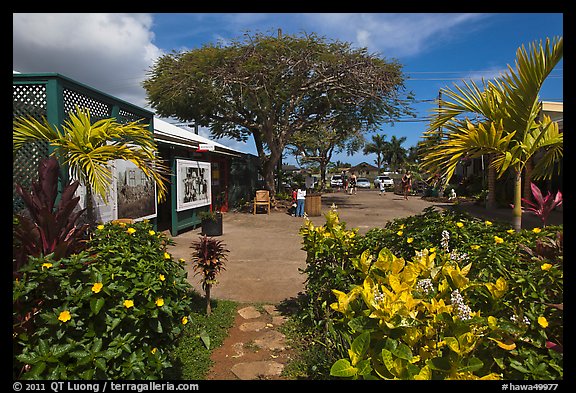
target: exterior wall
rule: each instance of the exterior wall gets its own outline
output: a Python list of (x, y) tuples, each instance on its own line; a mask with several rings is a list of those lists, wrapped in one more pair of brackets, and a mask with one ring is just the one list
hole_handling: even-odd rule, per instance
[[(249, 154), (240, 154), (236, 156), (224, 155), (212, 152), (196, 152), (196, 148), (175, 145), (167, 143), (159, 143), (159, 149), (160, 155), (168, 166), (172, 168), (172, 174), (170, 180), (169, 194), (165, 202), (158, 204), (158, 229), (163, 230), (169, 229), (173, 237), (180, 232), (196, 227), (201, 224), (200, 213), (211, 209), (225, 212), (253, 198), (256, 189), (257, 171), (257, 157)], [(175, 170), (176, 159), (182, 159), (210, 163), (211, 167), (212, 206), (204, 206), (180, 211), (176, 211), (176, 204), (177, 184)]]
[[(31, 116), (39, 120), (45, 117), (49, 123), (59, 125), (68, 119), (70, 112), (75, 110), (76, 106), (89, 109), (92, 119), (114, 118), (121, 123), (141, 120), (144, 124), (148, 124), (152, 133), (153, 113), (89, 87), (56, 73), (43, 73), (41, 74), (13, 74), (13, 117), (26, 116)], [(13, 211), (16, 212), (24, 207), (23, 203), (14, 191), (14, 184), (18, 182), (28, 189), (32, 181), (36, 181), (38, 176), (38, 165), (41, 159), (49, 156), (52, 150), (47, 143), (34, 143), (22, 148), (14, 158), (13, 163)], [(61, 168), (63, 179), (68, 179), (68, 168)], [(95, 201), (101, 205), (101, 201)]]

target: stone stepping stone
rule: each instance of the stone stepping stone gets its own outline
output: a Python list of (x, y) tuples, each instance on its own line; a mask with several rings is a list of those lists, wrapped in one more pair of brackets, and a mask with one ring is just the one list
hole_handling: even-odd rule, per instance
[(274, 330), (270, 330), (263, 334), (258, 337), (259, 338), (254, 339), (254, 344), (262, 348), (273, 350), (284, 350), (286, 346), (285, 345), (285, 336), (281, 333)]
[(258, 322), (247, 322), (240, 325), (239, 328), (240, 330), (245, 332), (252, 331), (257, 332), (267, 327), (268, 324), (265, 322), (260, 322), (256, 321)]
[(231, 367), (231, 372), (241, 380), (255, 380), (270, 377), (276, 377), (280, 375), (284, 367), (283, 364), (273, 361), (257, 361), (253, 362), (248, 362), (238, 363)]
[(233, 350), (234, 348), (235, 354), (236, 355), (232, 355), (232, 358), (238, 358), (244, 356), (244, 343), (240, 342), (237, 342), (232, 345)]
[(262, 315), (261, 314), (256, 308), (252, 306), (248, 306), (237, 311), (244, 319), (253, 319), (258, 318)]

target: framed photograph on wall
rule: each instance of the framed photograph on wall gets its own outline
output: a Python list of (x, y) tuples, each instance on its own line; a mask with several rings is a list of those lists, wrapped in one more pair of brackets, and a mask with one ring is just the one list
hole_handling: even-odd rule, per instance
[(115, 160), (116, 174), (116, 182), (117, 214), (118, 218), (131, 218), (136, 220), (149, 219), (157, 216), (157, 208), (156, 185), (153, 179), (146, 177), (143, 171), (138, 168), (132, 162), (125, 160)]
[(211, 164), (207, 162), (195, 161), (180, 159), (176, 159), (176, 166), (177, 204), (176, 210), (181, 211), (208, 205), (211, 205)]

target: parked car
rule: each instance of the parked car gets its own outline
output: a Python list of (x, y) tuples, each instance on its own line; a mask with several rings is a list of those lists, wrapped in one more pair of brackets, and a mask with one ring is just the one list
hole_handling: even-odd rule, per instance
[(361, 177), (357, 179), (356, 184), (357, 188), (367, 188), (369, 189), (371, 185), (369, 179), (362, 177)]
[(379, 183), (383, 181), (385, 189), (393, 189), (394, 187), (394, 181), (391, 177), (383, 175), (377, 176), (374, 182), (375, 188), (379, 188)]
[(342, 175), (333, 175), (331, 178), (330, 182), (330, 186), (333, 187), (341, 187), (343, 186), (343, 182)]

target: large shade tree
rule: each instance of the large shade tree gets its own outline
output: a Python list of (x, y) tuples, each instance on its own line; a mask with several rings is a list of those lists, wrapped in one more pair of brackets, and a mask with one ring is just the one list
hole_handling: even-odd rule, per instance
[[(473, 81), (455, 89), (442, 89), (443, 94), (449, 97), (437, 111), (439, 116), (429, 125), (428, 136), (437, 143), (428, 145), (423, 154), (421, 164), (423, 168), (433, 173), (442, 173), (448, 181), (453, 174), (457, 164), (463, 157), (477, 157), (488, 153), (492, 158), (491, 163), (500, 177), (511, 168), (515, 179), (513, 210), (514, 224), (515, 230), (520, 230), (522, 213), (521, 206), (521, 179), (522, 173), (529, 161), (539, 152), (539, 157), (532, 170), (533, 179), (549, 179), (552, 175), (555, 164), (563, 157), (563, 134), (559, 132), (557, 123), (548, 116), (541, 114), (542, 105), (539, 95), (543, 82), (563, 57), (563, 37), (557, 37), (552, 40), (546, 39), (545, 44), (535, 42), (530, 44), (528, 50), (522, 45), (516, 52), (515, 69), (508, 65), (508, 72), (491, 82), (484, 83), (482, 90)], [(438, 131), (440, 127), (444, 128), (442, 137), (438, 140)]]
[(236, 39), (226, 44), (207, 44), (202, 47), (182, 52), (174, 52), (160, 57), (150, 69), (148, 78), (143, 82), (150, 103), (160, 116), (177, 118), (181, 121), (193, 121), (200, 125), (209, 127), (214, 138), (228, 137), (246, 141), (251, 135), (255, 143), (267, 189), (274, 193), (274, 171), (285, 147), (296, 132), (312, 132), (318, 123), (357, 124), (364, 130), (370, 130), (409, 112), (410, 96), (404, 94), (404, 79), (400, 64), (394, 60), (389, 61), (368, 52), (366, 48), (353, 48), (350, 43), (328, 40), (315, 34), (284, 35), (278, 34), (246, 33), (242, 39)]

